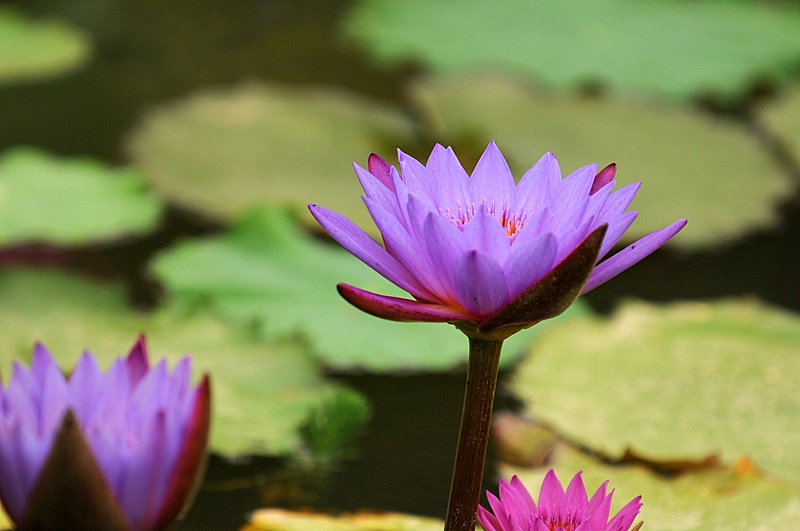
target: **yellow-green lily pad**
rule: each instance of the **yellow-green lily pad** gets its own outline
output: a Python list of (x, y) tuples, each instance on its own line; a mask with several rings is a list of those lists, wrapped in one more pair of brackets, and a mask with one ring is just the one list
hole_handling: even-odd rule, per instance
[(301, 512), (278, 509), (262, 509), (254, 512), (250, 519), (249, 525), (243, 527), (241, 531), (439, 531), (444, 527), (444, 522), (435, 518), (415, 516), (399, 513), (362, 512), (335, 516), (311, 512)]
[(36, 80), (56, 76), (71, 71), (86, 62), (91, 55), (92, 47), (88, 36), (64, 22), (53, 19), (35, 20), (14, 9), (6, 7), (0, 9), (0, 85), (10, 83)]
[[(591, 495), (604, 481), (609, 480), (609, 489), (615, 489), (612, 507), (612, 515), (633, 498), (641, 495), (643, 506), (637, 521), (644, 520), (643, 531), (765, 531), (783, 528), (800, 517), (800, 485), (757, 474), (744, 464), (726, 468), (718, 468), (683, 474), (672, 478), (659, 476), (639, 466), (610, 466), (599, 462), (573, 449), (563, 448), (555, 454), (552, 467), (565, 486), (577, 472), (582, 471), (587, 490)], [(536, 500), (544, 476), (549, 468), (531, 469), (501, 465), (500, 474), (509, 480), (516, 473)]]
[(761, 106), (758, 110), (756, 115), (762, 126), (778, 140), (797, 164), (800, 164), (800, 83), (768, 103)]
[(390, 0), (367, 0), (359, 2), (345, 28), (383, 63), (417, 60), (443, 73), (503, 68), (558, 90), (599, 86), (630, 94), (657, 94), (676, 99), (709, 96), (728, 101), (743, 100), (755, 85), (784, 81), (796, 75), (797, 58), (800, 54), (800, 10), (796, 6), (747, 1), (615, 0), (506, 0), (490, 2), (479, 0), (407, 0), (401, 3)]
[(700, 460), (715, 453), (728, 463), (747, 457), (766, 473), (795, 482), (800, 476), (800, 429), (800, 396), (797, 392), (797, 381), (800, 370), (800, 316), (747, 300), (733, 300), (713, 303), (677, 303), (660, 308), (636, 301), (624, 304), (610, 320), (592, 319), (572, 322), (543, 334), (530, 356), (519, 367), (513, 381), (513, 391), (526, 405), (527, 413), (547, 423), (564, 436), (610, 456), (621, 457), (628, 447), (652, 460)]
[(151, 315), (137, 314), (128, 309), (123, 291), (119, 285), (100, 286), (68, 274), (25, 270), (7, 270), (0, 273), (0, 372), (6, 379), (13, 359), (28, 361), (35, 341), (42, 342), (65, 370), (71, 369), (85, 349), (91, 351), (105, 368), (113, 358), (126, 354), (140, 333), (146, 333), (151, 360), (168, 359), (172, 365), (188, 353), (192, 356), (194, 376), (209, 372), (212, 385), (212, 422), (210, 446), (213, 451), (225, 454), (284, 454), (295, 450), (300, 442), (298, 429), (306, 418), (312, 405), (319, 403), (336, 388), (324, 381), (317, 363), (297, 343), (268, 344), (255, 340), (251, 331), (246, 326), (237, 326), (200, 313), (189, 316), (180, 316), (166, 311)]
[[(300, 335), (310, 342), (311, 347), (326, 365), (341, 370), (366, 369), (377, 372), (404, 370), (440, 371), (466, 364), (468, 343), (466, 338), (453, 327), (442, 323), (399, 323), (382, 320), (357, 310), (337, 295), (336, 284), (343, 282), (383, 294), (404, 296), (404, 292), (379, 276), (353, 256), (339, 248), (313, 239), (303, 232), (295, 219), (286, 210), (262, 208), (254, 210), (237, 222), (227, 234), (212, 238), (185, 242), (158, 255), (152, 265), (153, 271), (164, 283), (176, 304), (186, 307), (209, 304), (223, 314), (245, 322), (255, 322), (264, 339), (275, 340)], [(586, 312), (583, 305), (575, 304), (566, 314), (515, 335), (506, 342), (503, 364), (511, 363), (539, 333), (555, 323)]]
[(148, 189), (141, 173), (131, 168), (111, 168), (101, 162), (86, 158), (60, 158), (39, 150), (28, 148), (19, 148), (4, 153), (0, 159), (0, 246), (31, 242), (41, 242), (68, 245), (94, 243), (120, 237), (145, 233), (155, 228), (161, 216), (162, 204)]
[(395, 146), (411, 134), (411, 121), (401, 113), (356, 96), (328, 89), (294, 88), (252, 83), (232, 89), (204, 93), (150, 112), (130, 138), (129, 151), (136, 164), (144, 170), (154, 187), (172, 201), (207, 212), (227, 220), (237, 217), (252, 206), (265, 201), (290, 203), (310, 218), (305, 208), (308, 203), (318, 203), (334, 210), (360, 213), (359, 222), (370, 219), (361, 201), (361, 190), (352, 167), (352, 161), (360, 161), (364, 166), (371, 151), (387, 151), (386, 146)]
[(601, 167), (611, 162), (617, 162), (617, 179), (620, 184), (643, 181), (632, 208), (641, 213), (625, 238), (637, 237), (670, 224), (678, 218), (687, 218), (690, 224), (669, 244), (689, 247), (716, 245), (730, 241), (743, 233), (777, 224), (777, 204), (795, 191), (795, 184), (757, 140), (739, 124), (679, 109), (595, 99), (578, 100), (539, 94), (518, 80), (502, 76), (477, 76), (473, 77), (433, 79), (416, 87), (415, 91), (428, 113), (427, 122), (442, 124), (437, 136), (446, 144), (453, 144), (457, 154), (464, 139), (483, 147), (493, 138), (509, 160), (515, 175), (520, 176), (546, 151), (556, 153), (564, 174), (596, 161)]

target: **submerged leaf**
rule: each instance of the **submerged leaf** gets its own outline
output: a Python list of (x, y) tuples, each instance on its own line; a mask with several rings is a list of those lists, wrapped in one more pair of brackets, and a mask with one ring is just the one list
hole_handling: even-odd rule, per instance
[(306, 512), (296, 512), (279, 509), (262, 509), (253, 513), (249, 525), (244, 527), (241, 531), (398, 531), (440, 531), (445, 523), (437, 519), (396, 513), (377, 513), (365, 512), (335, 516), (318, 513)]

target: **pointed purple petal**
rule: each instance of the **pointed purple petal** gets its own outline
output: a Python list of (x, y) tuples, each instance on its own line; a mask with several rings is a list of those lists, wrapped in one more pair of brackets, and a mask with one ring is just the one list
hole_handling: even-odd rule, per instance
[(477, 316), (490, 316), (509, 302), (509, 297), (504, 274), (502, 269), (494, 258), (479, 251), (471, 251), (459, 258), (455, 266), (454, 274), (455, 294), (458, 301), (467, 312)]
[(598, 172), (592, 184), (590, 195), (594, 195), (598, 191), (614, 180), (616, 169), (616, 163), (611, 163)]
[(339, 244), (388, 280), (417, 297), (424, 298), (431, 296), (430, 292), (420, 285), (407, 269), (362, 230), (351, 221), (340, 214), (315, 205), (309, 205), (309, 209), (320, 224)]
[(373, 175), (390, 190), (394, 192), (394, 186), (392, 182), (391, 169), (391, 165), (375, 153), (371, 153), (368, 159), (368, 171)]
[(412, 300), (375, 294), (346, 284), (339, 284), (337, 288), (341, 296), (353, 305), (369, 314), (385, 319), (404, 322), (450, 322), (473, 319), (470, 315), (457, 309), (441, 305), (425, 303)]
[(642, 506), (640, 495), (632, 500), (621, 509), (611, 520), (608, 524), (607, 528), (613, 530), (617, 529), (628, 530), (639, 513)]
[(595, 268), (582, 293), (584, 294), (604, 283), (649, 255), (680, 231), (686, 224), (686, 220), (679, 220), (671, 225), (647, 235), (599, 264)]
[(148, 371), (149, 369), (148, 351), (144, 334), (140, 334), (136, 342), (131, 349), (125, 361), (130, 379), (131, 387), (135, 387)]
[(497, 263), (502, 264), (507, 260), (511, 250), (510, 240), (507, 231), (500, 223), (497, 218), (488, 213), (483, 209), (479, 209), (478, 211), (464, 228), (463, 232), (463, 236), (466, 241), (466, 247), (470, 250), (477, 250), (494, 259)]
[(477, 163), (469, 181), (469, 187), (472, 201), (477, 205), (481, 203), (486, 199), (498, 202), (496, 208), (503, 208), (502, 201), (511, 197), (515, 186), (515, 182), (509, 166), (494, 141), (491, 141)]
[(510, 297), (515, 298), (521, 294), (538, 281), (552, 269), (558, 248), (557, 239), (551, 234), (543, 234), (535, 239), (521, 243), (517, 242), (512, 246), (511, 253), (503, 266), (505, 273)]
[(524, 174), (517, 186), (514, 202), (514, 208), (523, 208), (530, 214), (536, 213), (547, 205), (551, 196), (561, 183), (561, 171), (554, 153), (546, 153), (539, 161)]

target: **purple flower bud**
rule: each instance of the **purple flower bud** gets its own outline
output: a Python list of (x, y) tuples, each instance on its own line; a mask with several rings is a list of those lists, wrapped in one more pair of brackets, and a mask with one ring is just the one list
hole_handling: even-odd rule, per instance
[(190, 382), (191, 361), (185, 357), (170, 373), (164, 360), (150, 368), (144, 336), (140, 336), (127, 357), (117, 359), (104, 374), (92, 355), (85, 352), (67, 380), (43, 345), (35, 345), (30, 368), (15, 363), (9, 383), (0, 387), (0, 499), (11, 519), (20, 531), (54, 529), (147, 531), (165, 529), (179, 516), (197, 481), (204, 458), (210, 418), (210, 389), (207, 375), (196, 388)]
[(452, 322), (470, 336), (500, 339), (564, 311), (579, 295), (595, 288), (653, 252), (684, 227), (685, 219), (644, 237), (613, 256), (605, 258), (636, 218), (636, 212), (626, 211), (638, 189), (639, 183), (614, 191), (615, 164), (598, 171), (596, 165), (585, 166), (563, 179), (554, 154), (547, 154), (516, 183), (502, 154), (492, 141), (486, 149), (471, 176), (466, 173), (451, 149), (436, 145), (425, 165), (399, 151), (399, 171), (374, 154), (368, 160), (368, 170), (354, 166), (365, 194), (364, 201), (383, 238), (383, 247), (374, 241), (364, 231), (343, 216), (316, 205), (308, 205), (312, 213), (327, 232), (345, 248), (391, 282), (410, 293), (414, 300), (375, 294), (342, 283), (338, 287), (340, 294), (353, 305), (378, 317), (400, 321)]

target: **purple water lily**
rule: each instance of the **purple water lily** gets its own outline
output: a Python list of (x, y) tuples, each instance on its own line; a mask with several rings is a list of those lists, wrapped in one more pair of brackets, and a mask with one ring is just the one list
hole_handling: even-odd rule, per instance
[[(581, 472), (575, 475), (565, 491), (553, 470), (549, 470), (542, 484), (538, 504), (533, 499), (518, 477), (514, 476), (510, 482), (501, 479), (498, 498), (487, 492), (491, 512), (483, 507), (478, 508), (478, 520), (486, 531), (628, 531), (639, 512), (642, 505), (640, 496), (632, 500), (626, 505), (609, 521), (610, 508), (614, 491), (606, 492), (608, 482), (603, 483), (589, 500)], [(643, 524), (639, 523), (633, 530), (638, 530)]]
[(354, 165), (365, 194), (364, 201), (383, 238), (383, 248), (346, 217), (316, 205), (308, 206), (317, 220), (336, 241), (383, 276), (412, 295), (414, 300), (378, 295), (343, 283), (337, 287), (344, 298), (359, 308), (378, 317), (400, 321), (454, 322), (467, 333), (503, 337), (562, 312), (581, 294), (592, 290), (653, 252), (684, 227), (685, 219), (648, 235), (610, 257), (605, 258), (633, 222), (638, 213), (627, 210), (639, 187), (639, 182), (614, 191), (615, 165), (611, 165), (598, 172), (596, 165), (584, 166), (563, 179), (555, 155), (548, 153), (516, 182), (498, 147), (492, 141), (483, 154), (470, 177), (462, 167), (452, 149), (435, 145), (426, 165), (399, 151), (400, 172), (375, 154), (369, 158), (368, 170)]
[(140, 337), (126, 358), (117, 359), (105, 374), (100, 370), (94, 356), (85, 353), (67, 380), (44, 346), (36, 344), (29, 369), (16, 362), (8, 385), (0, 387), (0, 500), (18, 529), (49, 529), (150, 531), (164, 529), (177, 518), (194, 486), (204, 457), (209, 425), (209, 381), (206, 375), (196, 388), (190, 383), (191, 361), (185, 357), (170, 373), (164, 360), (150, 368), (144, 337)]

